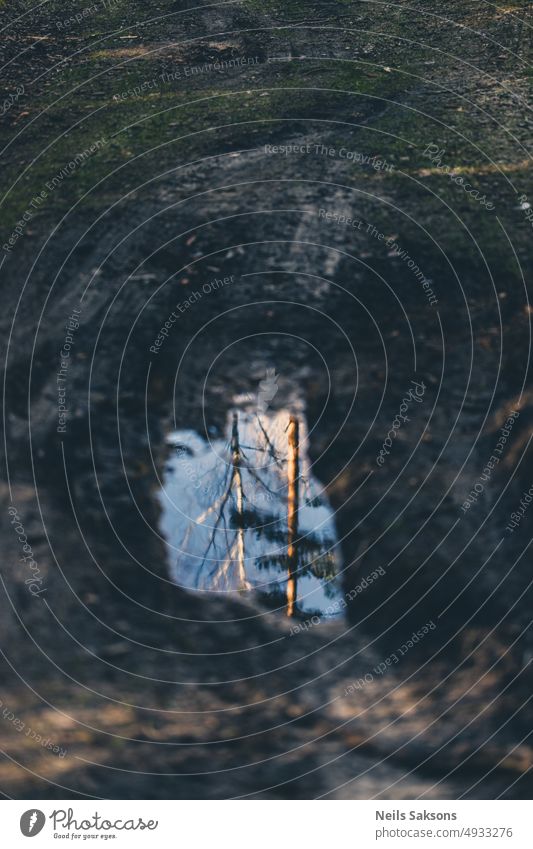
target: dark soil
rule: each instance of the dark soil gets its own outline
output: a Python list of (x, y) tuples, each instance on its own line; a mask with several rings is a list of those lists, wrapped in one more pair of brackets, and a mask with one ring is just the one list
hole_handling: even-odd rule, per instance
[[(180, 2), (118, 2), (75, 21), (58, 1), (36, 7), (8, 0), (0, 8), (6, 101), (1, 119), (3, 202), (1, 223), (3, 308), (0, 316), (5, 410), (2, 558), (1, 793), (8, 798), (316, 798), (529, 798), (532, 791), (531, 627), (531, 521), (528, 510), (512, 533), (505, 530), (533, 480), (533, 396), (530, 386), (530, 224), (522, 194), (533, 198), (530, 176), (530, 3), (521, 0), (505, 8), (471, 0), (382, 4), (336, 0), (229, 3), (199, 8)], [(281, 382), (280, 405), (296, 386), (306, 404), (314, 469), (335, 508), (347, 593), (380, 566), (386, 573), (354, 598), (344, 619), (290, 633), (290, 621), (252, 601), (192, 595), (171, 584), (156, 495), (165, 460), (165, 433), (173, 427), (220, 433), (235, 394), (255, 391), (263, 367), (275, 367)], [(375, 462), (412, 381), (424, 386), (422, 402), (413, 402), (383, 465)], [(67, 417), (59, 421), (58, 381), (69, 316), (81, 309), (65, 373)], [(520, 412), (481, 493), (466, 511), (461, 507), (487, 467), (511, 411)], [(495, 207), (489, 211), (423, 153), (434, 144), (447, 164)], [(153, 344), (171, 312), (204, 286), (209, 290), (181, 313), (156, 354)], [(22, 547), (26, 537), (39, 571), (38, 596), (30, 592)], [(429, 621), (436, 626), (396, 663), (386, 661)], [(64, 758), (38, 744), (28, 728), (66, 750)], [(414, 272), (415, 265), (431, 283), (434, 304)], [(69, 174), (69, 161), (101, 141)], [(391, 255), (389, 237), (408, 255)], [(13, 506), (26, 536), (13, 528)]]

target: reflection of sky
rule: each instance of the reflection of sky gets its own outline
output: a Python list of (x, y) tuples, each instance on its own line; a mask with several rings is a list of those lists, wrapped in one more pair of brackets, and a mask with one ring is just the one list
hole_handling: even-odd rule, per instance
[[(261, 430), (256, 413), (239, 411), (239, 439), (243, 460), (241, 468), (245, 512), (254, 511), (258, 516), (257, 527), (247, 527), (240, 533), (244, 543), (244, 562), (239, 560), (239, 531), (231, 520), (237, 505), (236, 484), (229, 488), (232, 474), (231, 455), (231, 416), (226, 429), (227, 438), (206, 442), (193, 430), (172, 431), (167, 440), (173, 449), (167, 462), (163, 488), (160, 495), (163, 510), (161, 526), (167, 542), (173, 580), (189, 590), (228, 592), (258, 589), (264, 592), (285, 592), (287, 577), (285, 564), (259, 565), (258, 558), (286, 555), (287, 509), (287, 411), (260, 414)], [(330, 549), (336, 538), (333, 518), (319, 484), (310, 474), (310, 466), (306, 452), (306, 431), (300, 423), (300, 489), (299, 538), (318, 540), (321, 552)], [(298, 578), (298, 608), (307, 611), (324, 611), (339, 598), (339, 589), (334, 581), (327, 582), (309, 573)], [(281, 538), (272, 540), (268, 536), (268, 529), (281, 533)], [(317, 557), (318, 551), (314, 548), (309, 558)]]

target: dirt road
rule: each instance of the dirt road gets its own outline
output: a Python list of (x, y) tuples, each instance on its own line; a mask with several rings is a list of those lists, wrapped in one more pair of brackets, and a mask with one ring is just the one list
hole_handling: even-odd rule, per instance
[[(263, 798), (528, 798), (531, 791), (531, 516), (519, 506), (532, 483), (529, 286), (531, 227), (530, 9), (523, 0), (505, 8), (482, 2), (237, 2), (191, 8), (184, 2), (94, 4), (76, 12), (53, 0), (38, 7), (8, 0), (0, 7), (5, 98), (2, 110), (1, 330), (5, 416), (2, 552), (1, 791), (8, 798)], [(265, 368), (280, 373), (280, 403), (296, 391), (306, 408), (313, 466), (336, 513), (346, 593), (379, 566), (386, 573), (351, 602), (344, 619), (291, 632), (291, 622), (252, 601), (189, 595), (171, 582), (156, 496), (166, 461), (165, 434), (174, 427), (220, 434), (235, 396), (255, 390)], [(429, 622), (432, 626), (399, 657), (399, 649)]]

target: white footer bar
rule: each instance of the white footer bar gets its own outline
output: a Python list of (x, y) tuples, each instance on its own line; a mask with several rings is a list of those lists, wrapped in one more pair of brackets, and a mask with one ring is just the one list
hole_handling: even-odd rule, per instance
[(197, 847), (201, 849), (289, 849), (293, 847), (339, 847), (343, 849), (366, 849), (370, 847), (408, 847), (412, 849), (433, 849), (449, 847), (512, 847), (516, 849), (532, 849), (531, 803), (526, 801), (434, 801), (426, 802), (394, 801), (337, 801), (333, 802), (303, 801), (186, 801), (113, 801), (3, 801), (0, 807), (1, 845), (9, 848), (23, 846), (45, 847), (77, 844), (82, 845), (128, 847), (148, 846)]

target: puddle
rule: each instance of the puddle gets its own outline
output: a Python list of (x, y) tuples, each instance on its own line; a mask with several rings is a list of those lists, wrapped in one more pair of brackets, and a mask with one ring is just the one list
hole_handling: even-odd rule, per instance
[(319, 482), (312, 476), (307, 451), (307, 431), (304, 415), (294, 415), (287, 409), (273, 411), (247, 407), (236, 398), (235, 408), (230, 411), (223, 436), (206, 440), (193, 430), (177, 430), (169, 434), (167, 441), (171, 448), (160, 495), (163, 511), (161, 526), (167, 542), (171, 574), (174, 581), (188, 590), (224, 593), (252, 593), (268, 606), (294, 615), (313, 613), (328, 615), (342, 593), (335, 576), (339, 570), (333, 517)]

